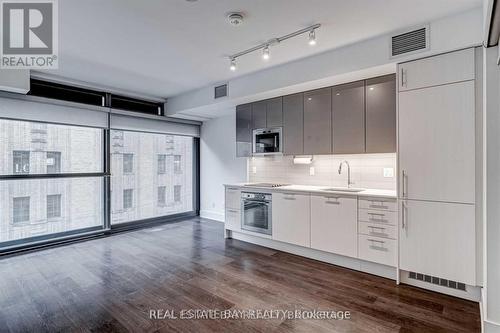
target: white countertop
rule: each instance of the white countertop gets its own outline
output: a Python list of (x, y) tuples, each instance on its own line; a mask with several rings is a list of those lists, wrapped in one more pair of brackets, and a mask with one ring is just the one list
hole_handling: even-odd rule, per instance
[(333, 191), (325, 191), (324, 189), (333, 187), (331, 186), (323, 186), (301, 185), (288, 185), (274, 188), (253, 186), (249, 183), (237, 183), (233, 184), (224, 184), (224, 186), (229, 187), (233, 187), (244, 188), (250, 190), (255, 190), (255, 189), (268, 191), (271, 192), (304, 192), (316, 194), (318, 193), (323, 194), (339, 194), (353, 196), (376, 197), (392, 198), (395, 199), (397, 198), (397, 194), (395, 190), (366, 189), (359, 192)]

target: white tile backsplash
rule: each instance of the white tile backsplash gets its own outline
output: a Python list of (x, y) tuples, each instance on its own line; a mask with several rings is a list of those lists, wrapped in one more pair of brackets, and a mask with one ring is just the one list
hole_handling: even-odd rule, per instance
[[(389, 153), (387, 154), (367, 154), (345, 155), (320, 155), (314, 156), (313, 161), (310, 165), (293, 164), (293, 156), (275, 156), (255, 157), (249, 158), (249, 166), (248, 170), (252, 170), (248, 176), (249, 182), (265, 182), (288, 183), (298, 185), (341, 186), (347, 186), (347, 170), (344, 165), (340, 176), (338, 170), (339, 165), (343, 160), (347, 160), (351, 167), (351, 180), (355, 183), (353, 187), (394, 190), (396, 189), (396, 177), (384, 177), (384, 168), (393, 168), (396, 174), (396, 153)], [(310, 175), (310, 167), (314, 167), (314, 175)]]

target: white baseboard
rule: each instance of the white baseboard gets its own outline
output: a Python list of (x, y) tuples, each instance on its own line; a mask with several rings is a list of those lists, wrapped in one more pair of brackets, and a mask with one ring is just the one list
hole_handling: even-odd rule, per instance
[(380, 276), (391, 279), (396, 280), (396, 268), (379, 264), (369, 262), (355, 258), (348, 257), (326, 252), (304, 247), (255, 236), (240, 232), (232, 231), (232, 238), (286, 252), (332, 264)]
[(500, 333), (500, 323), (496, 323), (492, 321), (486, 320), (483, 323), (483, 332), (486, 333)]
[(218, 211), (200, 210), (200, 217), (215, 220), (220, 222), (224, 222), (225, 220), (225, 216), (224, 212)]

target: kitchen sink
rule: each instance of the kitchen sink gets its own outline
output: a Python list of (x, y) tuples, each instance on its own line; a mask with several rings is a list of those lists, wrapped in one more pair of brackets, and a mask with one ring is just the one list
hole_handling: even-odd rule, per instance
[(320, 190), (324, 191), (339, 192), (360, 192), (365, 190), (366, 189), (356, 188), (338, 187), (333, 187), (331, 188), (325, 188)]

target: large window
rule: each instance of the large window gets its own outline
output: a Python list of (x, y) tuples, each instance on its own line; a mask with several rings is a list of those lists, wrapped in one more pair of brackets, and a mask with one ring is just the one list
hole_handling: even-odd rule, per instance
[[(116, 224), (193, 211), (193, 147), (194, 141), (192, 137), (140, 132), (112, 130), (110, 135), (111, 139), (111, 223)], [(133, 165), (134, 173), (130, 175), (129, 160)]]
[[(11, 242), (29, 242), (40, 236), (48, 237), (52, 235), (65, 233), (87, 228), (104, 227), (103, 209), (104, 201), (104, 177), (95, 175), (104, 172), (103, 165), (104, 130), (95, 128), (0, 119), (0, 159), (6, 163), (0, 163), (0, 247)], [(21, 176), (21, 178), (8, 178), (13, 175)], [(46, 179), (46, 174), (54, 175)], [(78, 178), (72, 176), (78, 173)]]

